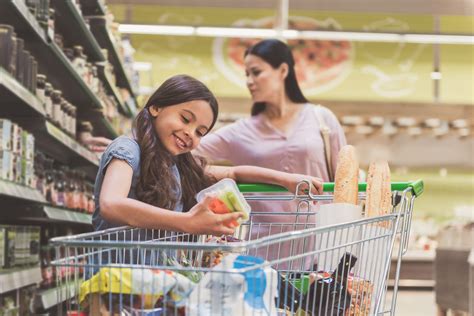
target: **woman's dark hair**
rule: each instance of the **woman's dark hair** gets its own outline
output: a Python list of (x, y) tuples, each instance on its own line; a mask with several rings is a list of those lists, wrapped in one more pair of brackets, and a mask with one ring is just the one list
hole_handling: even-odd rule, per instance
[[(289, 47), (284, 43), (275, 39), (267, 39), (259, 42), (247, 49), (244, 56), (250, 55), (254, 55), (262, 59), (276, 69), (283, 63), (288, 64), (288, 74), (285, 80), (285, 90), (286, 94), (291, 101), (297, 103), (305, 103), (309, 101), (304, 96), (298, 84), (294, 68), (295, 64), (293, 56)], [(262, 102), (257, 102), (252, 105), (251, 114), (252, 116), (256, 115), (265, 110), (266, 103)]]
[(194, 158), (190, 152), (173, 157), (166, 149), (159, 139), (154, 127), (154, 120), (149, 111), (150, 106), (162, 108), (196, 100), (202, 100), (208, 102), (213, 112), (213, 121), (209, 129), (213, 127), (217, 119), (218, 111), (218, 103), (211, 91), (201, 82), (187, 75), (177, 75), (168, 79), (154, 92), (136, 118), (134, 122), (134, 135), (140, 147), (141, 154), (140, 165), (140, 174), (136, 189), (136, 193), (139, 200), (162, 208), (173, 209), (177, 205), (176, 194), (178, 184), (171, 170), (172, 165), (176, 164), (180, 174), (181, 187), (183, 207), (183, 211), (187, 211), (196, 203), (195, 198), (196, 193), (212, 184), (215, 180), (205, 175), (204, 170), (206, 163), (203, 158)]

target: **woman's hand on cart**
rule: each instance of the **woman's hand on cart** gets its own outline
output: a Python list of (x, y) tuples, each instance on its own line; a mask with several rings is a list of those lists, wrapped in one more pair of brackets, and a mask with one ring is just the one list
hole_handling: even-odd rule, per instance
[[(323, 183), (322, 179), (316, 177), (312, 177), (307, 175), (297, 174), (287, 174), (283, 182), (283, 186), (290, 192), (300, 194), (308, 194), (308, 187), (307, 183), (311, 184), (311, 193), (317, 195), (323, 194)], [(304, 180), (306, 183), (303, 183)]]
[(216, 236), (227, 235), (232, 235), (236, 227), (233, 223), (243, 216), (243, 213), (237, 212), (226, 214), (216, 214), (209, 209), (209, 205), (213, 200), (213, 196), (206, 196), (203, 200), (195, 205), (187, 214), (189, 216), (186, 223), (183, 223), (186, 227), (185, 231), (194, 234), (211, 234)]

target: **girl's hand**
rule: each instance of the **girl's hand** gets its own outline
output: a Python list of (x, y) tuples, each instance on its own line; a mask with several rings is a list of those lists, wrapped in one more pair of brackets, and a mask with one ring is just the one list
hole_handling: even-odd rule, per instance
[[(311, 183), (311, 193), (317, 195), (323, 194), (323, 183), (322, 179), (305, 175), (299, 174), (285, 174), (283, 182), (283, 186), (287, 188), (290, 193), (295, 193), (299, 183), (305, 180)], [(299, 187), (299, 192), (296, 194), (307, 194), (308, 186), (306, 183), (302, 183)]]
[(232, 227), (230, 223), (242, 217), (242, 213), (238, 212), (227, 214), (216, 214), (209, 210), (209, 203), (212, 201), (213, 197), (207, 195), (204, 200), (194, 206), (188, 213), (187, 223), (184, 223), (186, 232), (194, 234), (211, 234), (216, 236), (227, 235), (232, 235), (236, 227)]

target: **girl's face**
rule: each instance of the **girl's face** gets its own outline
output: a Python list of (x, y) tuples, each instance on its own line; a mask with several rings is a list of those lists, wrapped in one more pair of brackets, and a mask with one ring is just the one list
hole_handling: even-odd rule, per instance
[(250, 54), (245, 57), (244, 61), (247, 81), (246, 82), (247, 86), (252, 97), (253, 102), (268, 102), (273, 100), (276, 96), (280, 96), (282, 92), (285, 88), (284, 81), (287, 75), (288, 67), (286, 63), (282, 63), (279, 67), (275, 69), (261, 58), (257, 56)]
[(211, 107), (208, 102), (201, 100), (195, 100), (162, 108), (152, 106), (149, 108), (151, 116), (155, 117), (154, 123), (154, 127), (159, 139), (168, 151), (174, 156), (189, 152), (198, 146), (202, 137), (208, 132), (213, 121), (213, 113)]

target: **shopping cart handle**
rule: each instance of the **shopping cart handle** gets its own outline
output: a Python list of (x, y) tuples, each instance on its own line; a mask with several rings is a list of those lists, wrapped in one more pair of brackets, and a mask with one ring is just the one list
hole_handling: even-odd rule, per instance
[[(237, 185), (242, 193), (262, 193), (283, 192), (287, 192), (287, 189), (281, 186), (276, 185), (256, 183), (252, 184), (245, 184), (241, 183)], [(418, 197), (423, 193), (424, 189), (424, 185), (422, 180), (416, 180), (409, 182), (392, 182), (391, 187), (392, 191), (403, 191), (408, 188), (411, 188), (414, 195)], [(323, 184), (323, 188), (324, 192), (334, 192), (334, 183), (327, 182)], [(366, 192), (366, 184), (365, 182), (358, 185), (359, 192)]]

